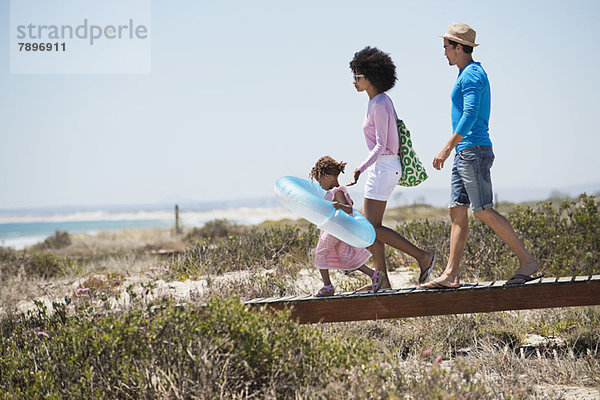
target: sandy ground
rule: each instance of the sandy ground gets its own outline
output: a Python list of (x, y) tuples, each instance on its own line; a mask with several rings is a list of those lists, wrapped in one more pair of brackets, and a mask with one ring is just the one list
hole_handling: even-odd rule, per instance
[[(129, 296), (126, 289), (131, 286), (134, 293), (147, 296), (148, 299), (166, 296), (170, 296), (178, 301), (190, 301), (202, 297), (208, 289), (209, 281), (205, 279), (178, 281), (167, 281), (160, 279), (161, 271), (150, 271), (144, 274), (129, 276), (120, 281), (112, 288), (113, 292), (119, 293), (120, 300), (111, 299), (110, 304), (114, 307), (126, 307), (129, 302)], [(34, 301), (42, 302), (50, 309), (53, 302), (60, 302), (66, 297), (86, 297), (85, 283), (95, 276), (87, 276), (73, 280), (63, 280), (30, 282), (27, 284), (38, 287), (33, 291), (42, 294), (34, 298), (28, 297), (19, 299), (10, 307), (12, 312), (26, 312), (35, 308)], [(296, 286), (299, 294), (312, 294), (322, 286), (320, 274), (316, 268), (309, 268), (299, 271)], [(414, 287), (413, 283), (417, 273), (407, 268), (394, 270), (388, 273), (393, 288)], [(250, 279), (251, 274), (247, 271), (238, 271), (224, 274), (220, 276), (212, 278), (212, 282), (217, 283), (224, 281), (236, 282)], [(340, 276), (332, 273), (332, 279), (335, 285)], [(4, 314), (10, 310), (0, 307), (0, 315)], [(264, 270), (262, 274), (273, 273), (275, 270)], [(105, 276), (97, 275), (98, 279), (105, 280)]]
[(600, 389), (594, 388), (584, 388), (572, 386), (560, 385), (547, 385), (543, 386), (539, 385), (535, 387), (537, 398), (557, 399), (568, 400), (595, 400), (600, 399)]

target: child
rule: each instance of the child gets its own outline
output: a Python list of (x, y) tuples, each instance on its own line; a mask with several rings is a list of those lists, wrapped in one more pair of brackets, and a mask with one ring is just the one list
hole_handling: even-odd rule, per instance
[[(329, 277), (329, 269), (336, 269), (349, 271), (358, 270), (373, 278), (374, 271), (364, 264), (372, 255), (367, 249), (353, 247), (322, 230), (315, 252), (315, 266), (319, 268), (325, 286), (316, 293), (315, 298), (334, 295), (334, 288)], [(333, 202), (334, 207), (352, 215), (353, 211), (353, 203), (345, 186), (339, 186), (338, 175), (344, 171), (346, 163), (336, 161), (327, 155), (317, 161), (310, 174), (311, 179), (316, 179), (320, 186), (327, 191), (324, 198)]]

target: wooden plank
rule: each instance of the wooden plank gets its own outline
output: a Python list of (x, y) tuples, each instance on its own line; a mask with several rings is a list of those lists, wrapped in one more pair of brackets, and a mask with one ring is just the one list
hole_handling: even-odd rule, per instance
[(260, 304), (264, 298), (253, 298), (255, 299), (251, 299), (245, 302), (247, 304), (252, 304), (257, 303), (255, 304)]
[(333, 296), (325, 298), (316, 298), (312, 297), (298, 298), (294, 301), (277, 301), (272, 298), (265, 299), (261, 302), (246, 303), (253, 307), (261, 306), (275, 309), (292, 308), (292, 316), (302, 323), (355, 321), (366, 320), (485, 312), (577, 306), (600, 305), (600, 276), (582, 279), (569, 278), (568, 283), (562, 280), (550, 282), (537, 280), (526, 285), (504, 286), (504, 281), (495, 282), (491, 285), (465, 285), (459, 289), (439, 290), (416, 288), (410, 291), (400, 290), (383, 291), (376, 294), (362, 292), (346, 296)]
[(541, 279), (541, 282), (546, 284), (550, 283), (554, 283), (558, 281), (559, 278), (553, 277), (545, 277)]

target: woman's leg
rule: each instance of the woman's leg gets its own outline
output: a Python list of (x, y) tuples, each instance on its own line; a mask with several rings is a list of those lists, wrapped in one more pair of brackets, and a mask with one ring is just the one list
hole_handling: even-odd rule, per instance
[[(389, 228), (382, 225), (383, 216), (387, 202), (369, 199), (365, 199), (364, 208), (365, 212), (365, 216), (374, 226), (376, 233), (376, 242), (389, 245), (415, 258), (419, 265), (420, 269), (420, 276), (426, 276), (426, 272), (429, 268), (434, 258), (434, 253), (425, 251), (417, 247), (402, 236), (397, 232)], [(371, 251), (373, 255), (374, 265), (379, 271), (376, 255)], [(385, 260), (384, 258), (382, 271), (385, 272)], [(373, 216), (373, 220), (369, 216), (369, 212)]]
[(390, 288), (391, 286), (387, 274), (384, 250), (385, 246), (384, 242), (379, 239), (379, 234), (378, 230), (382, 225), (383, 216), (387, 202), (364, 198), (364, 209), (363, 209), (365, 217), (369, 220), (375, 229), (376, 233), (376, 241), (368, 248), (372, 255), (373, 263), (375, 269), (380, 272), (380, 274), (382, 281), (381, 288)]

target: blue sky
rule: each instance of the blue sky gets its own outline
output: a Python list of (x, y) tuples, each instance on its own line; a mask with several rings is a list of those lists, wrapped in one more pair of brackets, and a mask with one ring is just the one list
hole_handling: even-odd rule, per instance
[[(473, 55), (487, 71), (492, 87), (491, 135), (497, 159), (492, 171), (494, 184), (502, 196), (502, 188), (549, 188), (600, 183), (596, 162), (600, 139), (597, 117), (600, 110), (599, 43), (596, 24), (600, 21), (600, 1), (370, 1), (155, 1), (151, 2), (151, 72), (147, 74), (10, 74), (9, 1), (0, 3), (1, 31), (0, 92), (0, 208), (228, 200), (272, 196), (274, 180), (285, 174), (306, 177), (317, 158), (326, 154), (347, 162), (350, 173), (368, 154), (361, 128), (368, 97), (354, 90), (348, 64), (355, 52), (370, 44), (390, 53), (397, 66), (398, 84), (389, 94), (413, 135), (415, 148), (427, 167), (450, 135), (450, 93), (458, 71), (444, 59), (441, 35), (452, 20), (468, 23), (476, 29), (479, 44)], [(450, 167), (438, 172), (429, 167), (430, 179), (414, 191), (449, 187)]]

